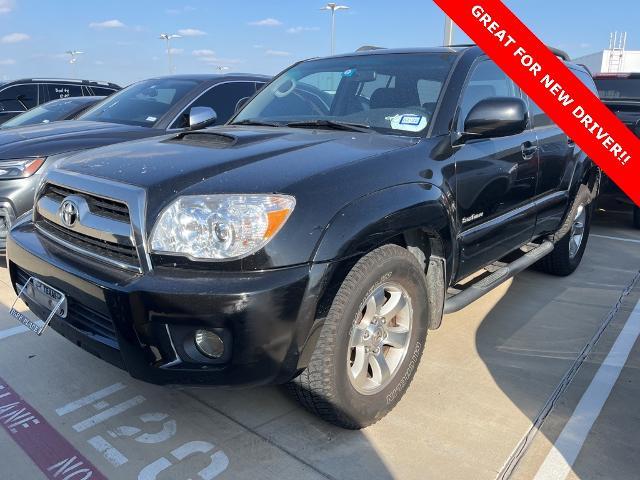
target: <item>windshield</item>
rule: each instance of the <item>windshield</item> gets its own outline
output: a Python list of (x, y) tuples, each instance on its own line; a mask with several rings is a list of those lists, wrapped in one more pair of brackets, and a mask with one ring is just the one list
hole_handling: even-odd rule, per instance
[(640, 78), (596, 78), (595, 80), (599, 94), (602, 99), (636, 99), (640, 100)]
[(365, 126), (382, 133), (409, 135), (423, 135), (433, 116), (444, 83), (455, 59), (454, 54), (420, 53), (416, 54), (380, 54), (324, 59), (304, 62), (288, 70), (267, 86), (249, 103), (245, 106), (232, 123), (272, 123), (283, 125), (299, 122), (319, 123), (336, 122)]
[(59, 120), (67, 119), (67, 117), (82, 108), (86, 101), (74, 99), (65, 99), (61, 100), (56, 100), (32, 109), (9, 120), (3, 124), (1, 128), (7, 128), (53, 122)]
[(152, 79), (134, 84), (112, 95), (79, 117), (79, 120), (107, 122), (146, 127), (152, 127), (175, 105), (187, 94), (198, 85), (198, 81), (179, 79)]

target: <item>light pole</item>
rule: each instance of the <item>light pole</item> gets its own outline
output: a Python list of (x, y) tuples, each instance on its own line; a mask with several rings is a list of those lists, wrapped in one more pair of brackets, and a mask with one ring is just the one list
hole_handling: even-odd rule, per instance
[(71, 65), (72, 74), (72, 78), (76, 78), (76, 66), (78, 58), (77, 57), (77, 56), (85, 53), (83, 51), (73, 50), (72, 50), (71, 50), (64, 52), (70, 56), (69, 64)]
[(444, 39), (443, 45), (446, 47), (450, 46), (454, 44), (454, 29), (453, 22), (451, 18), (447, 16), (445, 16)]
[(331, 55), (335, 54), (335, 19), (336, 11), (349, 9), (350, 7), (342, 5), (338, 5), (338, 4), (334, 2), (330, 2), (324, 7), (320, 10), (329, 10), (331, 13)]
[(177, 38), (182, 38), (182, 35), (172, 34), (162, 33), (158, 38), (166, 41), (166, 47), (168, 59), (169, 73), (170, 74), (174, 73), (174, 69), (172, 60), (172, 56), (170, 44), (170, 40)]

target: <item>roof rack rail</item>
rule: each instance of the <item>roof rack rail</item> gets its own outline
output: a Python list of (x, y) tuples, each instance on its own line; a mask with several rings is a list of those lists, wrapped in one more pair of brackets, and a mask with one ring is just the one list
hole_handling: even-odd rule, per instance
[(365, 45), (360, 47), (355, 51), (357, 52), (361, 52), (377, 50), (385, 49), (386, 47), (373, 46), (369, 45)]
[(458, 44), (446, 45), (443, 47), (448, 48), (465, 48), (474, 47), (478, 45), (471, 43), (467, 43), (469, 44)]
[[(548, 49), (555, 55), (565, 61), (571, 61), (570, 55), (566, 52), (557, 48), (547, 46)], [(445, 46), (445, 48), (468, 48), (477, 46), (478, 44), (470, 43), (468, 44), (457, 44)]]
[(572, 60), (571, 59), (570, 55), (566, 52), (560, 49), (548, 46), (546, 47), (555, 55), (563, 60), (568, 62)]

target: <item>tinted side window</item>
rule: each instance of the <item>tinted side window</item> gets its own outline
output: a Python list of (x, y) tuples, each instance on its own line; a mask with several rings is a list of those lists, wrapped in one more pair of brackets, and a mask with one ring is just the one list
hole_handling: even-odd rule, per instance
[(99, 87), (92, 86), (91, 88), (92, 90), (94, 95), (99, 96), (108, 96), (117, 91), (109, 88)]
[(482, 61), (475, 66), (468, 83), (462, 95), (461, 108), (461, 121), (463, 122), (473, 107), (481, 101), (488, 98), (501, 97), (512, 97), (521, 98), (520, 90), (514, 82), (492, 61)]
[(221, 84), (212, 88), (192, 103), (170, 128), (186, 128), (188, 125), (188, 117), (190, 108), (200, 106), (213, 108), (217, 114), (217, 119), (216, 124), (221, 125), (227, 122), (235, 112), (237, 104), (241, 99), (255, 95), (255, 82), (231, 82)]
[(3, 110), (23, 111), (35, 107), (38, 103), (38, 88), (36, 84), (27, 84), (23, 85), (18, 85), (6, 88), (0, 92), (0, 102), (3, 106)]
[(82, 89), (81, 85), (57, 84), (47, 84), (46, 87), (48, 94), (49, 100), (53, 100), (71, 97), (83, 96)]

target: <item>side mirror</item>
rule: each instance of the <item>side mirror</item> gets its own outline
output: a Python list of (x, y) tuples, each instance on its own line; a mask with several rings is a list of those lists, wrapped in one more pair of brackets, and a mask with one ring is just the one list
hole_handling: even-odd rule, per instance
[(515, 135), (525, 131), (528, 123), (528, 113), (526, 104), (522, 99), (507, 97), (496, 97), (483, 100), (474, 106), (465, 120), (463, 136), (471, 138), (494, 138)]
[(238, 113), (250, 99), (252, 97), (244, 97), (237, 101), (235, 108), (234, 113)]
[(198, 130), (203, 129), (213, 124), (217, 121), (217, 114), (214, 109), (208, 107), (200, 106), (198, 107), (191, 107), (189, 114), (189, 130)]

